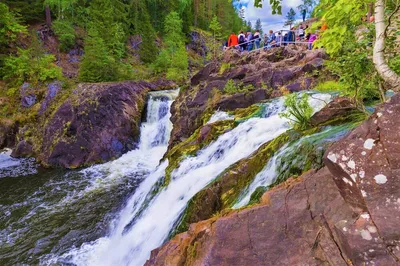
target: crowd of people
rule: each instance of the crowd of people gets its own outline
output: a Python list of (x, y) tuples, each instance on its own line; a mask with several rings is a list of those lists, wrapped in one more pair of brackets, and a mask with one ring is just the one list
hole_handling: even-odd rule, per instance
[[(233, 31), (225, 44), (224, 49), (230, 49), (228, 48), (238, 49), (243, 52), (244, 50), (249, 52), (255, 49), (256, 50), (263, 48), (265, 50), (270, 49), (274, 47), (285, 46), (289, 44), (303, 43), (308, 45), (308, 49), (312, 50), (315, 42), (318, 37), (317, 33), (310, 30), (308, 25), (304, 26), (302, 24), (297, 27), (294, 27), (287, 31), (282, 30), (277, 32), (270, 31), (262, 37), (259, 30), (256, 30), (254, 33), (250, 31), (247, 32), (241, 31), (237, 36)], [(325, 24), (321, 27), (321, 31), (326, 30), (327, 25)]]

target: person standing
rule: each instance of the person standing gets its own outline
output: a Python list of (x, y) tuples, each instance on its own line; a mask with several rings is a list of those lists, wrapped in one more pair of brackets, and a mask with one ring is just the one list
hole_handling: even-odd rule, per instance
[(254, 41), (253, 39), (253, 35), (251, 31), (250, 30), (247, 34), (247, 51), (249, 51), (253, 50), (253, 45)]
[(238, 38), (234, 32), (232, 32), (228, 40), (228, 47), (234, 47), (238, 45), (239, 44), (238, 42)]
[(259, 30), (256, 30), (256, 31), (253, 37), (254, 42), (256, 50), (257, 49), (259, 49), (260, 48), (261, 38)]
[(242, 51), (244, 50), (246, 46), (245, 47), (246, 38), (243, 32), (244, 31), (240, 31), (240, 32), (238, 36), (238, 41), (240, 46), (240, 50)]
[(317, 38), (317, 35), (315, 34), (311, 34), (309, 39), (308, 42), (308, 46), (309, 50), (312, 50), (313, 48), (313, 44)]
[(300, 26), (298, 31), (300, 40), (302, 40), (304, 38), (305, 34), (305, 32), (302, 25)]
[(305, 22), (306, 14), (307, 14), (307, 10), (305, 8), (302, 10), (302, 14), (303, 22)]

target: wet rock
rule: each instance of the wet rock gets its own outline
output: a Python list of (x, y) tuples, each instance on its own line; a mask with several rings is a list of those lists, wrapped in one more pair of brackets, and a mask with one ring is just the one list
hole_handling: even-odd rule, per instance
[[(72, 95), (56, 110), (43, 129), (43, 138), (39, 147), (36, 142), (34, 149), (39, 160), (44, 166), (59, 166), (67, 168), (74, 168), (108, 161), (118, 157), (130, 150), (136, 148), (139, 135), (139, 128), (148, 90), (165, 89), (175, 88), (174, 83), (161, 81), (155, 83), (139, 82), (130, 82), (87, 84), (80, 84)], [(47, 92), (49, 97), (54, 96), (57, 86)]]
[(346, 97), (337, 97), (318, 112), (312, 116), (311, 121), (310, 121), (313, 126), (316, 126), (339, 118), (343, 118), (343, 117), (355, 112), (357, 112), (357, 108), (356, 107), (350, 99)]
[(23, 140), (17, 144), (17, 145), (15, 149), (13, 149), (11, 156), (15, 158), (30, 157), (34, 155), (32, 144), (27, 141)]
[(15, 121), (8, 119), (0, 119), (0, 149), (7, 148), (13, 148), (15, 144), (16, 135), (18, 131), (18, 125)]

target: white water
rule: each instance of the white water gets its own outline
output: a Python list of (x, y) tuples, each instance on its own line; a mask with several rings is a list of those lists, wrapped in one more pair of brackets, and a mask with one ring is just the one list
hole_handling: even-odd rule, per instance
[[(151, 193), (158, 185), (159, 181), (163, 179), (167, 162), (162, 163), (142, 182), (112, 225), (109, 235), (75, 249), (60, 257), (77, 265), (143, 265), (149, 257), (152, 250), (160, 246), (166, 239), (184, 210), (189, 200), (198, 192), (211, 182), (225, 169), (239, 160), (248, 156), (260, 147), (264, 143), (273, 139), (289, 129), (287, 121), (279, 117), (278, 112), (283, 110), (283, 99), (278, 99), (268, 104), (267, 117), (257, 118), (252, 118), (242, 123), (232, 130), (221, 136), (207, 147), (198, 152), (196, 156), (185, 159), (172, 174), (172, 179), (169, 185), (151, 199)], [(150, 141), (158, 132), (159, 122), (157, 126), (143, 128), (140, 148), (138, 152), (142, 153), (134, 157), (139, 160), (152, 160), (149, 151), (146, 147), (152, 146)], [(330, 96), (322, 95), (314, 95), (310, 102), (316, 111), (323, 107), (326, 103), (318, 99), (329, 100)], [(115, 171), (125, 171), (116, 166)], [(151, 112), (156, 111), (149, 108), (149, 115), (152, 116)], [(123, 167), (130, 165), (127, 160)], [(115, 164), (121, 167), (119, 160)], [(162, 158), (157, 153), (156, 158)]]
[(230, 115), (226, 112), (222, 111), (216, 111), (210, 118), (207, 124), (211, 124), (218, 121), (229, 120), (233, 120), (234, 118), (234, 116)]
[(261, 186), (268, 186), (272, 184), (275, 180), (277, 176), (276, 162), (279, 157), (281, 157), (286, 151), (287, 147), (285, 144), (285, 146), (281, 148), (279, 152), (272, 157), (268, 162), (264, 169), (259, 173), (256, 176), (253, 181), (245, 192), (244, 195), (232, 208), (237, 209), (245, 206), (249, 203), (251, 196), (256, 189)]
[(11, 150), (8, 149), (1, 152), (0, 153), (0, 169), (5, 168), (16, 166), (20, 165), (20, 161), (11, 157)]

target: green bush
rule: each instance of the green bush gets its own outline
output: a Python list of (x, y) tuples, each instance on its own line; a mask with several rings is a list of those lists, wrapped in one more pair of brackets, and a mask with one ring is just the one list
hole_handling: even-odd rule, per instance
[(75, 30), (71, 22), (67, 20), (55, 20), (52, 27), (60, 42), (60, 49), (63, 51), (67, 51), (72, 48), (75, 44), (76, 38), (75, 34)]
[(279, 114), (281, 118), (282, 117), (288, 119), (290, 124), (292, 125), (294, 129), (299, 130), (303, 130), (307, 129), (310, 125), (311, 115), (312, 117), (313, 110), (308, 101), (310, 96), (306, 93), (302, 93), (300, 100), (297, 94), (290, 94), (285, 97), (285, 101), (284, 103), (287, 108), (286, 111)]
[(229, 79), (225, 85), (223, 91), (228, 94), (243, 93), (247, 93), (253, 90), (254, 90), (254, 86), (250, 84), (244, 86), (243, 83), (236, 84), (233, 80)]
[(55, 79), (61, 79), (62, 75), (62, 71), (61, 68), (55, 65), (55, 55), (45, 54), (32, 48), (28, 49), (24, 49), (18, 48), (17, 56), (12, 55), (6, 58), (4, 64), (3, 71), (5, 79), (10, 81), (12, 85), (16, 86), (20, 86), (24, 82), (28, 82), (34, 84), (36, 84), (40, 82), (44, 82)]

